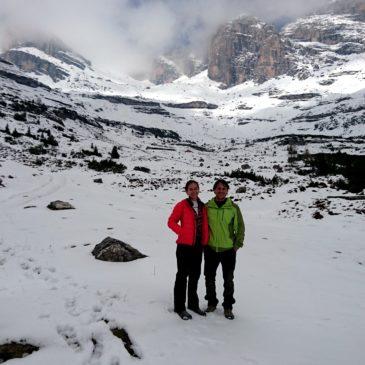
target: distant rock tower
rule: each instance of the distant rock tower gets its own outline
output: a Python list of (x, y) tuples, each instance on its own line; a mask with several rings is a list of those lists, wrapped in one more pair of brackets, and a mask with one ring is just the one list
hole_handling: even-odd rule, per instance
[(240, 84), (248, 80), (252, 80), (261, 83), (267, 80), (289, 72), (291, 68), (290, 58), (286, 55), (290, 46), (274, 29), (274, 27), (266, 24), (253, 17), (243, 16), (221, 27), (212, 39), (208, 57), (208, 75), (210, 79), (223, 83), (228, 87)]

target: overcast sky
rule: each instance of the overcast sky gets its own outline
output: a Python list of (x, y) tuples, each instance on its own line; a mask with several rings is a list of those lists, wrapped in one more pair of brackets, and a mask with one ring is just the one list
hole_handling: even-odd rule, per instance
[(178, 43), (188, 44), (197, 53), (205, 50), (211, 36), (219, 25), (242, 14), (255, 15), (268, 22), (284, 17), (297, 17), (328, 1), (329, 0), (61, 0), (0, 0), (0, 48), (6, 46), (8, 31), (28, 34), (33, 31), (56, 35), (69, 45), (99, 66), (119, 71), (136, 72), (147, 67), (153, 58)]

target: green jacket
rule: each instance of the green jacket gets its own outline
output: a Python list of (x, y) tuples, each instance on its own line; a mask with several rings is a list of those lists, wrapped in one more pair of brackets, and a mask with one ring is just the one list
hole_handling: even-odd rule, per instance
[(223, 206), (218, 207), (213, 197), (206, 205), (208, 214), (209, 232), (209, 238), (208, 245), (216, 251), (224, 251), (234, 247), (239, 248), (243, 246), (245, 231), (244, 221), (239, 208), (229, 197)]

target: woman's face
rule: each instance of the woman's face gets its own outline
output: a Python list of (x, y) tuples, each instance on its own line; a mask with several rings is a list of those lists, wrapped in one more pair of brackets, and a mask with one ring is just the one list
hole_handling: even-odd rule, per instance
[(186, 192), (190, 199), (195, 200), (197, 200), (199, 193), (199, 188), (197, 184), (195, 183), (191, 183), (187, 188)]
[(223, 201), (226, 197), (228, 193), (228, 188), (222, 184), (220, 183), (219, 183), (214, 190), (214, 194), (215, 194), (217, 200), (219, 201)]

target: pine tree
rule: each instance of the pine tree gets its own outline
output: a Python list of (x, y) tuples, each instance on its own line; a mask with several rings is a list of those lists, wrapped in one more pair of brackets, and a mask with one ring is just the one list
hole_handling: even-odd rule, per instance
[(55, 138), (51, 133), (50, 131), (49, 134), (49, 135), (47, 139), (47, 144), (53, 146), (58, 146), (58, 143)]
[(21, 136), (21, 133), (18, 132), (16, 128), (15, 127), (12, 133), (12, 136), (15, 138), (17, 138)]
[(6, 134), (11, 135), (10, 128), (9, 130), (9, 126), (10, 125), (6, 124), (5, 131)]
[(116, 146), (114, 146), (111, 152), (111, 159), (119, 159), (120, 155), (119, 156), (118, 150)]

